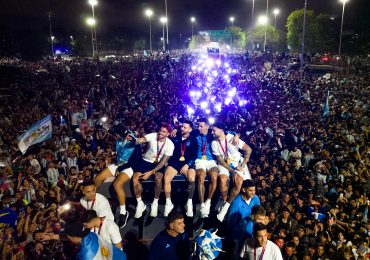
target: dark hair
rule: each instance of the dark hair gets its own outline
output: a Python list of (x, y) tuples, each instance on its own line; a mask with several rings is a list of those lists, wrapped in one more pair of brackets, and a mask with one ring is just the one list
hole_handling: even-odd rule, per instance
[(193, 122), (189, 120), (185, 119), (187, 120), (184, 120), (183, 124), (188, 124), (193, 130)]
[(204, 117), (197, 120), (198, 123), (203, 122), (207, 125), (211, 125), (209, 124), (209, 120), (206, 118)]
[(256, 205), (252, 207), (251, 211), (251, 215), (257, 215), (266, 216), (266, 211), (263, 207), (259, 205)]
[(255, 184), (253, 180), (249, 179), (248, 179), (244, 181), (243, 180), (242, 188), (256, 187), (255, 186)]
[(95, 186), (95, 184), (93, 180), (89, 179), (88, 179), (84, 181), (82, 185), (83, 187), (90, 186)]
[(253, 236), (256, 237), (258, 231), (265, 230), (267, 230), (266, 224), (265, 226), (263, 223), (257, 222), (258, 223), (254, 223), (253, 228)]
[(81, 219), (82, 223), (87, 223), (91, 221), (93, 219), (98, 217), (96, 211), (94, 210), (87, 210), (83, 215)]
[(222, 130), (226, 131), (226, 127), (224, 123), (220, 122), (215, 122), (213, 125), (213, 127), (215, 127)]
[(169, 214), (166, 220), (166, 227), (169, 228), (170, 226), (170, 224), (179, 219), (183, 219), (184, 218), (181, 212), (179, 212), (176, 210), (172, 210)]

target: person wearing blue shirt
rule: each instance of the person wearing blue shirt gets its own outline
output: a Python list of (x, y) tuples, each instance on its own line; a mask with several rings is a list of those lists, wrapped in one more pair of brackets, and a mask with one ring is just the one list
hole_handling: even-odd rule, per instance
[(177, 260), (188, 259), (190, 254), (190, 244), (188, 236), (185, 230), (184, 218), (183, 215), (175, 210), (172, 210), (169, 214), (166, 221), (167, 228), (159, 233), (156, 237), (151, 244), (150, 249), (149, 256), (149, 260)]
[(253, 236), (253, 227), (255, 223), (262, 223), (266, 225), (267, 225), (269, 221), (267, 216), (266, 215), (266, 210), (260, 205), (255, 205), (254, 207), (253, 205), (251, 212), (251, 216), (249, 216), (243, 219), (240, 224), (241, 232), (243, 241), (245, 239), (252, 238)]
[[(199, 200), (201, 204), (200, 210), (201, 218), (207, 218), (210, 212), (211, 201), (215, 191), (217, 187), (217, 183), (218, 171), (216, 158), (212, 155), (211, 144), (213, 138), (209, 122), (207, 118), (199, 118), (198, 121), (198, 129), (191, 132), (196, 138), (198, 142), (198, 151), (197, 158), (195, 161), (195, 166), (198, 182), (198, 192)], [(205, 188), (205, 180), (206, 174), (209, 176), (210, 184), (209, 184), (207, 200), (204, 202)]]
[(251, 212), (254, 205), (260, 205), (260, 201), (257, 195), (255, 195), (255, 184), (253, 180), (248, 179), (243, 182), (240, 194), (237, 196), (231, 204), (229, 209), (228, 220), (228, 225), (234, 240), (237, 245), (237, 251), (239, 252), (240, 241), (244, 242), (244, 238), (242, 227), (240, 224), (242, 221), (244, 219), (251, 216)]

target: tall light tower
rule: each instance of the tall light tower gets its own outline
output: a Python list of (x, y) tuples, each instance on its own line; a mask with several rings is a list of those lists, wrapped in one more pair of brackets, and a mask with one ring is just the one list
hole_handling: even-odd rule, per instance
[(229, 19), (230, 23), (231, 21), (232, 26), (232, 28), (235, 20), (235, 19), (232, 15)]
[(91, 35), (92, 47), (92, 56), (95, 57), (96, 53), (95, 45), (94, 32), (93, 27), (95, 26), (96, 22), (94, 18), (90, 17), (91, 18), (87, 18), (86, 22), (89, 27), (90, 25), (91, 31), (91, 33), (92, 37)]
[(153, 15), (153, 11), (151, 9), (147, 9), (145, 12), (145, 15), (148, 17), (149, 21), (149, 36), (150, 42), (149, 40), (150, 44), (150, 51), (152, 54), (152, 38), (151, 23), (151, 16)]
[(98, 54), (97, 46), (96, 29), (95, 24), (96, 26), (95, 17), (94, 7), (98, 4), (97, 0), (90, 0), (87, 2), (91, 5), (92, 11), (92, 19), (95, 21), (91, 24), (92, 28), (93, 38), (92, 37), (93, 47), (93, 57), (96, 57), (94, 56)]
[(277, 27), (277, 16), (280, 12), (280, 10), (276, 8), (276, 9), (273, 10), (274, 17), (275, 19), (275, 23), (274, 24), (276, 30)]
[(252, 20), (251, 26), (252, 24), (252, 50), (254, 50), (254, 9), (255, 3), (254, 1), (256, 0), (252, 0), (252, 16), (251, 20), (252, 18), (251, 22)]
[(303, 76), (303, 70), (304, 58), (304, 54), (305, 36), (306, 19), (307, 9), (307, 0), (305, 0), (304, 7), (304, 15), (303, 22), (302, 39), (301, 57), (300, 72), (300, 84), (302, 84)]
[(168, 20), (167, 5), (167, 0), (165, 0), (165, 10), (166, 26), (166, 42), (168, 46), (169, 43), (168, 28)]
[[(267, 21), (265, 25), (264, 40), (264, 46), (263, 50), (266, 51), (267, 35)], [(266, 17), (268, 17), (268, 10), (269, 4), (269, 0), (266, 0)]]
[(51, 18), (51, 12), (48, 13), (49, 21), (49, 30), (50, 34), (51, 48), (52, 56), (54, 56), (54, 39), (55, 39), (53, 35), (52, 34)]
[(165, 31), (165, 24), (167, 23), (167, 19), (166, 17), (162, 17), (161, 16), (160, 21), (162, 24), (163, 29), (162, 33), (163, 45), (163, 51), (167, 50), (166, 49), (165, 44), (166, 46)]
[(340, 39), (339, 46), (338, 55), (341, 56), (341, 48), (342, 42), (343, 26), (344, 18), (345, 4), (350, 0), (340, 0), (340, 3), (341, 1), (343, 5), (342, 12), (341, 28), (340, 33)]
[(190, 19), (191, 23), (192, 37), (193, 39), (194, 32), (193, 34), (193, 29), (195, 21), (195, 17), (191, 17)]

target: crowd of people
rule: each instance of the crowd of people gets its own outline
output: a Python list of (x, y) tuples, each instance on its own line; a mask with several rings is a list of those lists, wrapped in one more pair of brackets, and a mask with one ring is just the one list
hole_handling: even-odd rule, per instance
[[(219, 228), (225, 244), (219, 259), (261, 259), (265, 254), (277, 259), (367, 259), (370, 255), (369, 239), (370, 189), (369, 75), (364, 65), (369, 60), (357, 57), (338, 63), (338, 69), (326, 75), (305, 72), (300, 83), (299, 72), (288, 69), (289, 55), (229, 54), (221, 56), (220, 61), (229, 63), (235, 70), (229, 77), (228, 84), (236, 88), (239, 100), (248, 100), (241, 107), (237, 101), (227, 102), (221, 98), (225, 87), (224, 74), (216, 75), (211, 84), (215, 100), (223, 103), (220, 110), (205, 111), (188, 93), (198, 86), (199, 78), (192, 68), (200, 56), (194, 53), (175, 52), (170, 54), (147, 57), (126, 57), (108, 61), (78, 58), (66, 61), (60, 59), (35, 62), (3, 60), (1, 65), (17, 67), (18, 79), (10, 87), (12, 96), (2, 100), (0, 124), (0, 209), (1, 253), (3, 259), (82, 259), (98, 253), (131, 259), (189, 259), (193, 250), (183, 221), (199, 215), (202, 220), (213, 219), (213, 228)], [(148, 248), (130, 231), (122, 238), (119, 229), (124, 229), (130, 217), (140, 219), (148, 208), (150, 217), (163, 217), (157, 204), (164, 194), (165, 200), (163, 216), (167, 218), (166, 227)], [(17, 137), (34, 123), (49, 114), (52, 116), (53, 138), (29, 148), (25, 155), (19, 152)], [(176, 210), (171, 184), (175, 175), (184, 175), (187, 182), (187, 198), (183, 214)], [(114, 177), (113, 185), (116, 195), (111, 201), (96, 191), (108, 177)], [(134, 213), (127, 209), (124, 185), (131, 181), (136, 201)], [(153, 179), (154, 191), (152, 201), (142, 199), (143, 182)], [(201, 210), (197, 213), (194, 201), (199, 201)], [(188, 105), (195, 106), (194, 112), (189, 114)], [(322, 115), (326, 100), (328, 114)], [(116, 213), (111, 207), (112, 203), (118, 204)]]

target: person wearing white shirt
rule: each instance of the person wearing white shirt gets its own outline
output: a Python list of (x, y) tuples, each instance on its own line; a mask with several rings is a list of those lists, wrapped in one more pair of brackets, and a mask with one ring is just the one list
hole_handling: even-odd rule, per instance
[(59, 175), (59, 171), (58, 170), (53, 162), (49, 162), (48, 166), (47, 175), (48, 183), (52, 185), (56, 185), (58, 180)]
[(240, 259), (259, 260), (283, 260), (281, 252), (278, 246), (269, 240), (268, 239), (268, 234), (266, 226), (262, 223), (257, 222), (253, 226), (253, 238), (246, 240), (240, 253)]
[(37, 159), (35, 159), (33, 155), (28, 155), (27, 158), (29, 161), (31, 165), (32, 166), (33, 166), (35, 170), (34, 174), (36, 175), (40, 173), (41, 169), (41, 165), (39, 163)]
[[(244, 180), (251, 179), (247, 164), (249, 160), (252, 150), (246, 143), (241, 140), (240, 139), (235, 146), (232, 141), (234, 137), (232, 134), (226, 134), (224, 130), (226, 126), (220, 122), (216, 122), (212, 128), (212, 132), (214, 139), (211, 144), (212, 152), (217, 159), (218, 163), (220, 191), (222, 198), (221, 205), (218, 209), (217, 219), (222, 222), (229, 209), (231, 203), (240, 192)], [(232, 177), (234, 185), (228, 197), (228, 183), (229, 177)], [(239, 149), (244, 151), (244, 158), (240, 155)]]
[(142, 187), (141, 181), (148, 180), (151, 175), (155, 175), (155, 192), (150, 214), (151, 217), (157, 217), (158, 213), (158, 202), (162, 187), (162, 183), (165, 164), (173, 154), (174, 148), (173, 142), (168, 138), (172, 130), (170, 124), (163, 124), (157, 134), (155, 133), (148, 134), (141, 138), (136, 139), (136, 144), (140, 144), (147, 143), (147, 151), (143, 154), (143, 158), (138, 164), (138, 168), (133, 177), (133, 185), (136, 199), (138, 203), (136, 209), (135, 218), (140, 218), (147, 207), (142, 200), (141, 196), (143, 188)]
[(82, 222), (84, 225), (86, 227), (96, 234), (101, 238), (109, 243), (114, 244), (117, 248), (122, 249), (122, 239), (118, 225), (113, 221), (109, 219), (102, 217), (98, 217), (98, 216), (95, 210), (87, 210), (84, 214), (82, 218)]
[(90, 181), (85, 181), (83, 184), (83, 192), (84, 196), (80, 199), (80, 202), (83, 207), (88, 210), (94, 210), (96, 211), (98, 216), (100, 217), (104, 217), (113, 221), (114, 221), (114, 216), (112, 212), (111, 207), (108, 200), (102, 195), (98, 193), (96, 193), (96, 187), (94, 182), (89, 180)]

